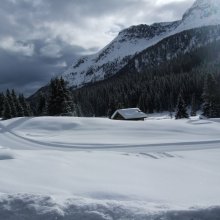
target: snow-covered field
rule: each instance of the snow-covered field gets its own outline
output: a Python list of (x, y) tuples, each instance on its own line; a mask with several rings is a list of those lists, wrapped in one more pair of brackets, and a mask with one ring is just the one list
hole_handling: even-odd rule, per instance
[(41, 117), (37, 118), (19, 118), (0, 122), (0, 220), (67, 219), (167, 219), (219, 219), (220, 209), (220, 119), (210, 120), (200, 120), (196, 118), (189, 120), (173, 120), (166, 117), (153, 116), (142, 122), (114, 121), (102, 118)]

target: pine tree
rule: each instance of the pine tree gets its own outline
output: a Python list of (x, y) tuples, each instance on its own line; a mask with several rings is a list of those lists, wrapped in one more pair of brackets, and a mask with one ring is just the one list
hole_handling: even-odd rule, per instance
[(17, 96), (13, 88), (11, 94), (13, 102), (15, 106), (16, 112), (16, 117), (23, 117), (24, 115), (24, 110), (22, 104), (21, 105), (20, 101)]
[(57, 92), (56, 83), (56, 79), (51, 79), (49, 87), (50, 91), (50, 94), (48, 102), (48, 115), (52, 116), (56, 115), (58, 111), (57, 110)]
[(174, 113), (175, 108), (174, 103), (173, 99), (174, 101), (173, 97), (173, 93), (171, 93), (169, 94), (169, 98), (168, 109), (171, 114), (172, 114), (173, 111)]
[(218, 84), (213, 75), (212, 74), (208, 74), (205, 80), (205, 83), (202, 96), (203, 100), (203, 104), (202, 106), (203, 112), (203, 116), (210, 118), (219, 117), (220, 115), (220, 103), (219, 98), (220, 96), (219, 91)]
[(114, 104), (114, 99), (110, 99), (108, 104), (107, 115), (108, 118), (112, 118), (111, 117), (116, 110), (115, 103)]
[(195, 94), (192, 95), (191, 106), (191, 110), (190, 115), (192, 116), (196, 116), (196, 101)]
[(11, 111), (11, 107), (9, 102), (8, 97), (5, 97), (4, 101), (4, 105), (3, 114), (2, 115), (4, 120), (5, 120), (9, 119), (13, 117)]
[(72, 110), (73, 109), (75, 105), (73, 104), (71, 94), (68, 88), (67, 87), (67, 81), (66, 83), (62, 77), (60, 79), (60, 86), (59, 90), (61, 99), (60, 98), (61, 104), (61, 110), (62, 114), (71, 114)]
[(16, 103), (17, 113), (17, 117), (24, 117), (25, 115), (23, 107), (18, 98)]
[(72, 110), (71, 115), (77, 117), (81, 117), (82, 115), (81, 109), (79, 105), (77, 104), (73, 104), (73, 109), (72, 107), (73, 111)]
[(16, 106), (14, 105), (16, 105), (14, 99), (15, 98), (11, 95), (15, 95), (13, 94), (13, 90), (11, 93), (9, 89), (6, 90), (6, 95), (8, 103), (10, 106), (11, 112), (11, 116), (12, 118), (17, 116)]
[(47, 103), (45, 95), (44, 96), (42, 92), (41, 91), (38, 97), (37, 113), (38, 116), (46, 115), (47, 111)]
[(178, 99), (178, 101), (176, 109), (176, 113), (175, 117), (176, 119), (189, 118), (189, 116), (187, 112), (187, 110), (184, 99), (183, 98), (181, 93), (180, 92)]
[(58, 78), (52, 79), (50, 83), (50, 96), (48, 102), (48, 114), (52, 116), (61, 115), (69, 115), (71, 114), (73, 105), (71, 95), (70, 97), (70, 92), (65, 81), (64, 81), (62, 77), (60, 79)]
[(5, 98), (3, 93), (0, 93), (0, 117), (2, 117), (4, 108), (4, 100)]
[(160, 112), (161, 110), (161, 101), (159, 95), (160, 94), (156, 94), (154, 98), (154, 107), (156, 112)]
[(33, 115), (33, 113), (29, 104), (29, 102), (28, 104), (23, 95), (24, 94), (20, 94), (19, 97), (19, 101), (22, 107), (24, 112), (24, 116), (29, 117)]

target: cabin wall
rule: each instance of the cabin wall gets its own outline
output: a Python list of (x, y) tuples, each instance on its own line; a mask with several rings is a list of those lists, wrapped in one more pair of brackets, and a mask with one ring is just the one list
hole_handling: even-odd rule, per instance
[(129, 121), (144, 121), (146, 119), (144, 118), (139, 118), (135, 119), (126, 119)]
[(125, 120), (118, 112), (113, 119), (114, 120)]

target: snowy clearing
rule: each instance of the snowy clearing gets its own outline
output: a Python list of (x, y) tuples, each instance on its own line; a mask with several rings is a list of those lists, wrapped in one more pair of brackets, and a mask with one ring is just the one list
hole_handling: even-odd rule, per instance
[(79, 118), (59, 117), (55, 118), (51, 117), (41, 117), (37, 118), (20, 118), (0, 122), (0, 131), (1, 145), (8, 148), (13, 149), (56, 149), (65, 150), (69, 149), (73, 150), (113, 150), (138, 152), (139, 150), (148, 151), (174, 151), (190, 149), (216, 148), (220, 142), (220, 123), (217, 119), (212, 121), (195, 119), (193, 120), (179, 120), (181, 121), (172, 120), (161, 117), (154, 117), (150, 118), (144, 122), (140, 122), (116, 121), (103, 118)]
[(133, 219), (144, 219), (148, 218), (159, 219), (164, 216), (168, 219), (174, 219), (178, 214), (178, 219), (190, 218), (194, 217), (198, 219), (218, 219), (220, 212), (220, 176), (219, 172), (220, 158), (220, 120), (200, 120), (196, 118), (189, 120), (172, 120), (165, 117), (152, 117), (143, 122), (114, 121), (102, 118), (38, 117), (40, 118), (19, 118), (0, 122), (0, 168), (1, 172), (0, 185), (0, 219), (29, 219)]

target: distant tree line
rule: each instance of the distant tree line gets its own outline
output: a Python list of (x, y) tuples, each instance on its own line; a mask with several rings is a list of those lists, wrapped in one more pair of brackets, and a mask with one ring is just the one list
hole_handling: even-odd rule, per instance
[(23, 94), (19, 94), (18, 96), (12, 88), (11, 92), (8, 88), (7, 91), (4, 93), (0, 93), (0, 117), (4, 119), (4, 120), (9, 119), (16, 117), (33, 116), (32, 111), (29, 104), (24, 97)]
[[(203, 117), (204, 116), (208, 118), (216, 118), (220, 117), (220, 86), (219, 88), (220, 83), (217, 82), (215, 78), (212, 74), (208, 74), (205, 79), (205, 81), (202, 95), (202, 99), (203, 101), (201, 107)], [(178, 119), (185, 118), (189, 118), (189, 115), (187, 111), (187, 107), (183, 98), (182, 93), (180, 93), (178, 99), (175, 118)], [(195, 95), (192, 96), (190, 116), (195, 116), (196, 114), (196, 109), (195, 102), (196, 104)]]
[[(119, 81), (112, 83), (106, 82), (104, 86), (100, 82), (98, 86), (90, 86), (79, 90), (73, 93), (74, 99), (81, 109), (82, 115), (87, 116), (106, 116), (110, 117), (116, 109), (122, 108), (137, 107), (148, 113), (167, 111), (173, 112), (177, 109), (179, 104), (185, 106), (185, 108), (190, 109), (190, 115), (195, 117), (197, 110), (202, 110), (205, 117), (220, 117), (220, 111), (219, 107), (220, 101), (220, 93), (219, 89), (220, 81), (220, 75), (218, 74), (213, 75), (211, 74), (200, 73), (198, 69), (185, 73), (168, 75), (170, 76), (155, 77), (151, 80), (148, 80), (148, 85), (145, 87), (137, 87), (138, 83), (126, 83), (126, 79), (124, 79), (124, 83), (120, 85)], [(183, 101), (185, 104), (178, 103)], [(143, 81), (139, 83), (142, 84)]]
[[(163, 83), (169, 91), (170, 87), (175, 88), (179, 83), (186, 86), (179, 87), (179, 93), (176, 93), (177, 97), (171, 92), (167, 100), (162, 100), (167, 97), (163, 97), (162, 94), (166, 94), (165, 89), (160, 95), (156, 94), (151, 97), (146, 93), (146, 97), (136, 94), (138, 91), (132, 91), (127, 88), (119, 87), (119, 89), (126, 89), (127, 93), (129, 92), (130, 96), (125, 96), (122, 102), (115, 99), (110, 99), (112, 94), (105, 91), (97, 90), (97, 96), (93, 98), (97, 103), (92, 103), (83, 110), (87, 113), (82, 112), (81, 106), (83, 106), (83, 102), (76, 102), (76, 98), (67, 85), (67, 84), (62, 77), (53, 79), (50, 82), (49, 87), (49, 93), (46, 95), (39, 93), (34, 116), (93, 116), (95, 110), (99, 112), (102, 108), (105, 112), (95, 116), (111, 116), (116, 109), (130, 107), (139, 107), (143, 110), (149, 113), (168, 110), (171, 114), (175, 111), (175, 119), (188, 118), (196, 115), (197, 110), (202, 110), (202, 115), (208, 118), (220, 117), (220, 75), (213, 76), (213, 74), (201, 75), (195, 70), (196, 75), (191, 72), (189, 73), (192, 78), (188, 78), (187, 84), (184, 84), (186, 79), (187, 74), (180, 75), (178, 79), (178, 75), (172, 76), (172, 81), (169, 77), (166, 79), (169, 83), (160, 80), (156, 77), (154, 77), (154, 81), (152, 89), (161, 88), (154, 85), (158, 82)], [(14, 90), (8, 90), (4, 93), (0, 93), (0, 107), (1, 117), (4, 119), (8, 119), (16, 117), (32, 116), (33, 114), (29, 104), (22, 94), (17, 95)], [(87, 97), (85, 97), (84, 102), (88, 101), (89, 94), (93, 94), (94, 90), (88, 91), (86, 86), (82, 91), (87, 91)], [(201, 89), (200, 96), (195, 94), (197, 90)], [(195, 87), (195, 82), (199, 82), (198, 85), (199, 88)], [(191, 92), (191, 96), (186, 93), (187, 90)], [(104, 95), (103, 104), (101, 101), (101, 97)], [(167, 107), (163, 109), (163, 103)], [(114, 89), (118, 88), (116, 83)], [(192, 98), (191, 99), (186, 99), (187, 96)], [(133, 83), (128, 85), (133, 87)], [(156, 102), (152, 98), (156, 97)], [(154, 102), (150, 102), (150, 97)], [(100, 85), (94, 88), (98, 89)], [(194, 89), (190, 90), (192, 85)], [(113, 97), (117, 96), (115, 93)], [(204, 81), (202, 84), (202, 78)], [(106, 89), (107, 87), (102, 87)]]
[(220, 81), (217, 81), (215, 77), (211, 74), (208, 74), (205, 81), (202, 97), (203, 101), (202, 108), (204, 117), (213, 118), (220, 117)]
[[(143, 110), (149, 113), (164, 111), (169, 111), (171, 115), (175, 112), (175, 119), (188, 118), (191, 116), (196, 116), (197, 110), (202, 110), (202, 115), (208, 118), (220, 117), (220, 74), (200, 74), (197, 69), (186, 73), (173, 75), (161, 78), (154, 77), (151, 89), (156, 92), (155, 89), (159, 90), (156, 94), (149, 97), (148, 93), (145, 92), (146, 96), (138, 94), (135, 98), (137, 91), (132, 91), (134, 84), (129, 84), (130, 88), (125, 87), (126, 83), (122, 84), (124, 88), (121, 86), (117, 88), (117, 83), (114, 84), (114, 89), (126, 89), (126, 92), (130, 94), (129, 96), (123, 93), (115, 94), (111, 97), (112, 93), (106, 91), (108, 87), (102, 87), (102, 82), (97, 85), (92, 86), (93, 90), (90, 90), (91, 87), (86, 87), (79, 90), (87, 93), (85, 97), (80, 94), (80, 98), (84, 98), (82, 102), (76, 102), (75, 92), (71, 92), (63, 78), (58, 78), (52, 79), (49, 85), (49, 91), (48, 96), (42, 95), (44, 94), (39, 92), (36, 112), (36, 116), (94, 116), (95, 110), (100, 114), (95, 116), (106, 116), (110, 117), (114, 111), (120, 108), (133, 107), (139, 107)], [(83, 108), (84, 112), (82, 110), (83, 103), (87, 103), (88, 99), (91, 95), (94, 95), (93, 103), (90, 103)], [(168, 93), (171, 96), (164, 96), (166, 92), (165, 88), (170, 91), (171, 88), (176, 89), (176, 93), (172, 92)], [(124, 98), (123, 102), (119, 101), (120, 97), (116, 96), (120, 94)], [(163, 83), (163, 86), (154, 86), (158, 83)], [(161, 88), (164, 88), (163, 93), (158, 94)], [(191, 94), (186, 94), (188, 90)], [(103, 91), (100, 90), (100, 84)], [(156, 97), (156, 103), (153, 98)], [(118, 97), (118, 99), (114, 99), (114, 97)], [(100, 112), (102, 109), (104, 113)], [(98, 93), (94, 93), (95, 90)], [(148, 101), (152, 99), (152, 102)]]

